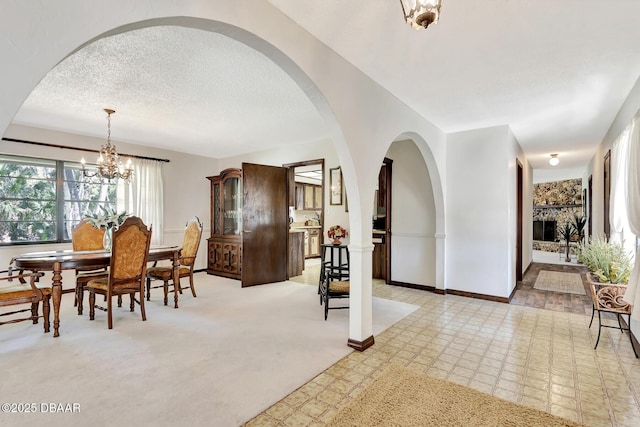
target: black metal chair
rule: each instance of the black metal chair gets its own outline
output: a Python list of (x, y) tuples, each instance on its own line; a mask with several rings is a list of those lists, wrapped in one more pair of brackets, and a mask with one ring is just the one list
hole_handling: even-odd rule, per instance
[[(334, 279), (343, 280), (349, 280), (349, 251), (346, 245), (323, 244), (322, 247), (318, 294), (321, 294), (321, 287), (326, 278), (327, 272), (329, 272)], [(320, 302), (322, 305), (322, 297)]]
[(328, 310), (335, 309), (348, 309), (349, 306), (330, 307), (329, 304), (330, 299), (345, 299), (350, 297), (350, 282), (347, 280), (340, 280), (338, 275), (332, 273), (331, 267), (328, 267), (324, 275), (325, 279), (320, 285), (320, 305), (324, 304), (324, 317), (327, 321), (328, 314)]

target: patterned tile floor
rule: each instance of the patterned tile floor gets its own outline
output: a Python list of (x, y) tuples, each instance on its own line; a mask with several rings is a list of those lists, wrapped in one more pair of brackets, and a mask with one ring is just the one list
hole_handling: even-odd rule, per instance
[(376, 337), (375, 345), (363, 352), (352, 353), (247, 423), (248, 426), (321, 426), (333, 417), (337, 411), (358, 394), (390, 363), (398, 363), (509, 400), (592, 426), (640, 426), (640, 361), (634, 357), (627, 335), (612, 329), (604, 329), (598, 349), (593, 351), (597, 328), (588, 328), (590, 316), (569, 311), (556, 311), (518, 305), (493, 302), (384, 285), (376, 282), (373, 291), (375, 296), (419, 305), (419, 309)]

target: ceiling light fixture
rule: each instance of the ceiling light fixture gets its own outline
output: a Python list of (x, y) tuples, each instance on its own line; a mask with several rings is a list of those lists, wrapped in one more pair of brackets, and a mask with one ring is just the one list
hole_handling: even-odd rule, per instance
[(129, 158), (125, 167), (119, 159), (115, 145), (111, 145), (111, 114), (115, 114), (115, 110), (109, 109), (103, 109), (107, 114), (108, 131), (107, 136), (107, 144), (101, 147), (97, 161), (97, 169), (92, 173), (86, 170), (84, 157), (81, 160), (83, 176), (90, 178), (95, 176), (109, 180), (116, 179), (121, 179), (129, 183), (133, 175), (133, 167)]
[(426, 29), (431, 23), (437, 23), (439, 19), (442, 0), (400, 0), (406, 22), (418, 31), (421, 27)]
[(550, 154), (551, 158), (549, 159), (549, 163), (551, 166), (555, 166), (559, 164), (558, 154)]

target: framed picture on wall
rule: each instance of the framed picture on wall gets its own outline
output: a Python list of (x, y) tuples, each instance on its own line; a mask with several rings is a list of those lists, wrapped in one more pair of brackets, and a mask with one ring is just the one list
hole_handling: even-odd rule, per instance
[(339, 165), (338, 167), (329, 169), (330, 177), (330, 205), (342, 205), (342, 181), (341, 168)]

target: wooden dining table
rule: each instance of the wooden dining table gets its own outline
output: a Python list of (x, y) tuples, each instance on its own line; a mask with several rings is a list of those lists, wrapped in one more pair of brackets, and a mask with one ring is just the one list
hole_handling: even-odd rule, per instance
[[(53, 272), (52, 283), (52, 290), (54, 318), (53, 324), (54, 328), (54, 337), (59, 337), (60, 320), (59, 315), (62, 291), (62, 270), (67, 270), (79, 268), (84, 269), (97, 269), (110, 266), (111, 252), (106, 250), (90, 251), (79, 251), (65, 250), (63, 251), (52, 251), (27, 253), (14, 257), (10, 264), (14, 269), (41, 272), (49, 271)], [(173, 283), (179, 283), (179, 258), (181, 247), (177, 246), (152, 246), (149, 251), (148, 261), (171, 260), (173, 268)], [(178, 309), (179, 286), (174, 286), (174, 307)]]

